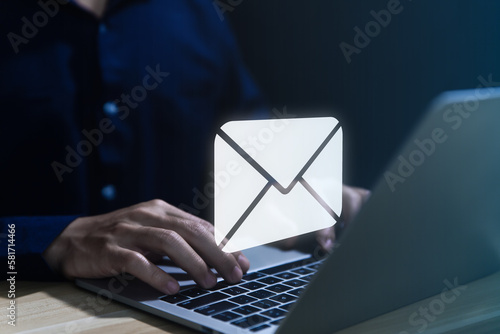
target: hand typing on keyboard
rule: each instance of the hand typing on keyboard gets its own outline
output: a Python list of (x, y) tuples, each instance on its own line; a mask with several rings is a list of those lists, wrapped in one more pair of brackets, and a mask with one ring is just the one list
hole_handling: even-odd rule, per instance
[(75, 219), (54, 241), (43, 254), (48, 264), (55, 270), (70, 278), (98, 278), (116, 275), (122, 272), (128, 272), (166, 294), (176, 294), (179, 290), (179, 285), (175, 279), (157, 267), (151, 260), (159, 255), (166, 255), (190, 275), (202, 288), (213, 288), (217, 282), (216, 277), (209, 267), (213, 267), (230, 283), (238, 283), (249, 268), (249, 260), (240, 252), (229, 254), (221, 251), (216, 245), (213, 234), (213, 225), (201, 219), (160, 200), (153, 200), (106, 214)]

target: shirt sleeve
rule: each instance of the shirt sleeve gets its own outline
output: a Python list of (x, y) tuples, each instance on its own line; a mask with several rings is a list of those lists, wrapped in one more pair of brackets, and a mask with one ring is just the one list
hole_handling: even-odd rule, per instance
[(52, 281), (64, 280), (62, 276), (52, 271), (42, 256), (43, 252), (50, 244), (77, 216), (43, 216), (39, 217), (0, 217), (0, 224), (1, 228), (0, 235), (0, 256), (3, 269), (1, 273), (3, 280), (9, 277), (9, 273), (15, 273), (16, 279), (21, 280)]

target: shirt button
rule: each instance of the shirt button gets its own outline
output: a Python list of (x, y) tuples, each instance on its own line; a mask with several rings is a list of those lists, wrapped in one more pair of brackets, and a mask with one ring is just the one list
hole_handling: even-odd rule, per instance
[(118, 111), (118, 106), (113, 102), (106, 102), (103, 106), (103, 110), (105, 114), (109, 116), (113, 116), (117, 114), (119, 110)]
[(109, 201), (114, 200), (116, 197), (116, 189), (114, 185), (110, 184), (105, 186), (101, 189), (101, 194), (103, 198)]

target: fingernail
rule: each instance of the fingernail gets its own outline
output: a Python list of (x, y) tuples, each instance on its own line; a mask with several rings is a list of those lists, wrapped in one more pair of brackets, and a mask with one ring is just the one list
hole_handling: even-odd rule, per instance
[(217, 280), (214, 274), (210, 272), (211, 273), (206, 273), (204, 280), (205, 288), (208, 288), (206, 289), (213, 287), (217, 282)]
[(179, 287), (177, 283), (172, 281), (168, 281), (170, 282), (167, 282), (166, 289), (167, 290), (166, 292), (171, 295), (177, 294), (179, 290)]
[(232, 272), (231, 277), (232, 281), (235, 283), (240, 281), (243, 275), (242, 271), (239, 266), (235, 266)]

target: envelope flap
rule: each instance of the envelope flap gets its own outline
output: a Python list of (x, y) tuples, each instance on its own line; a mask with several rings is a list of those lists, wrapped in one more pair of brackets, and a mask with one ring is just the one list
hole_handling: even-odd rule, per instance
[(312, 118), (282, 119), (247, 121), (235, 121), (224, 124), (221, 129), (266, 171), (284, 188), (288, 188), (295, 178), (339, 122), (333, 117), (322, 117), (320, 118)]

